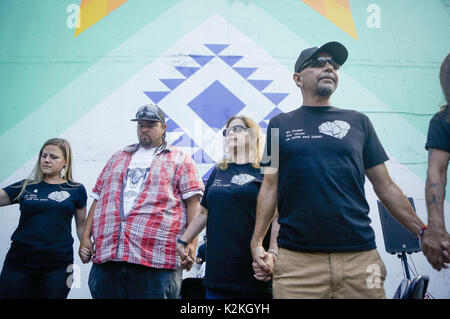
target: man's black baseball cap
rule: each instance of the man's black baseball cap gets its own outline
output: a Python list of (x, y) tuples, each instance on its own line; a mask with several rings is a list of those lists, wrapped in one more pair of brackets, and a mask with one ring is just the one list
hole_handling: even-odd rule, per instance
[(335, 62), (342, 66), (347, 59), (348, 55), (348, 51), (341, 43), (333, 41), (334, 42), (329, 42), (325, 44), (320, 47), (314, 47), (308, 48), (302, 51), (301, 52), (295, 64), (294, 71), (297, 74), (301, 68), (306, 62), (315, 57), (320, 53), (323, 52), (329, 53), (333, 58)]

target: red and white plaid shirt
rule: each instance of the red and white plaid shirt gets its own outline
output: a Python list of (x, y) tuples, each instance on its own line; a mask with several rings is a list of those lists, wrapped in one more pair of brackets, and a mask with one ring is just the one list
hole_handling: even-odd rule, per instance
[(203, 192), (204, 185), (199, 175), (194, 162), (190, 156), (174, 146), (169, 146), (157, 152), (151, 165), (149, 175), (130, 213), (124, 217), (122, 204), (123, 196), (124, 179), (133, 154), (138, 148), (138, 144), (128, 146), (123, 150), (116, 152), (109, 160), (98, 178), (93, 191), (98, 200), (93, 219), (93, 235), (96, 251), (93, 263), (103, 263), (110, 260), (119, 261), (124, 261), (156, 268), (175, 269), (179, 267), (179, 261), (176, 254), (176, 239), (181, 237), (186, 227), (186, 208), (181, 196), (194, 192)]

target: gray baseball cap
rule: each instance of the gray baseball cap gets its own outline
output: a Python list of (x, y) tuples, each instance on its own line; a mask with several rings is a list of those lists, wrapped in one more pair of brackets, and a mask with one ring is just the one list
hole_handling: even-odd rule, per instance
[(294, 71), (297, 74), (301, 68), (306, 62), (315, 57), (321, 52), (325, 52), (330, 54), (335, 62), (342, 66), (347, 59), (348, 55), (348, 51), (341, 43), (333, 41), (334, 42), (329, 42), (325, 44), (320, 47), (314, 47), (308, 48), (302, 51), (301, 52), (295, 64)]
[(163, 123), (164, 124), (165, 123), (165, 119), (164, 112), (155, 104), (149, 104), (143, 106), (139, 108), (136, 114), (134, 119), (131, 119), (131, 121), (159, 121)]

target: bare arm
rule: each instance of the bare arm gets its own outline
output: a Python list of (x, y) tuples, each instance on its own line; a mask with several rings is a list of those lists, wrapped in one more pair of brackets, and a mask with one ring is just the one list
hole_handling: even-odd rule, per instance
[(372, 184), (376, 194), (393, 217), (411, 232), (417, 236), (424, 225), (424, 223), (419, 218), (412, 207), (410, 203), (399, 187), (391, 179), (384, 163), (383, 163), (366, 170), (366, 175)]
[(445, 190), (447, 182), (447, 171), (450, 158), (450, 153), (442, 150), (430, 148), (428, 154), (428, 164), (427, 177), (425, 189), (426, 202), (428, 213), (428, 227), (445, 231), (445, 227), (443, 210), (444, 206)]
[(78, 238), (80, 241), (81, 242), (82, 237), (85, 226), (86, 220), (86, 207), (82, 207), (84, 208), (77, 209), (75, 215), (75, 221), (77, 234)]
[(93, 217), (96, 207), (98, 201), (94, 200), (89, 210), (88, 216), (85, 222), (84, 230), (83, 230), (80, 242), (79, 255), (83, 263), (88, 263), (93, 256), (95, 255), (94, 246), (93, 242), (91, 241), (93, 221)]
[(255, 260), (252, 264), (255, 273), (254, 276), (257, 280), (265, 281), (269, 281), (272, 277), (274, 272), (275, 264), (278, 255), (278, 251), (277, 240), (279, 230), (278, 217), (278, 212), (276, 208), (274, 220), (272, 222), (271, 234), (270, 239), (269, 248), (268, 252), (263, 260), (268, 267), (268, 269), (260, 266)]
[[(197, 213), (200, 209), (200, 203), (201, 195), (197, 194), (188, 198), (184, 201), (186, 206), (187, 214), (187, 227), (189, 227), (194, 219)], [(198, 233), (194, 234), (193, 238), (190, 238), (189, 243), (186, 247), (185, 252), (189, 258), (182, 260), (182, 267), (188, 270), (191, 268), (195, 259), (195, 255), (197, 244), (197, 237)]]
[(186, 242), (190, 242), (195, 238), (198, 236), (198, 235), (206, 226), (208, 211), (207, 209), (200, 205), (198, 210), (191, 222), (182, 236), (181, 239), (182, 240)]
[(10, 205), (11, 203), (10, 199), (7, 193), (2, 189), (0, 189), (0, 207)]
[(426, 245), (426, 249), (422, 249), (425, 255), (432, 266), (439, 271), (442, 268), (447, 268), (442, 262), (449, 262), (449, 258), (450, 250), (448, 246), (441, 253), (442, 243), (450, 241), (450, 237), (445, 228), (444, 213), (444, 206), (445, 190), (447, 182), (447, 175), (448, 165), (450, 158), (450, 153), (439, 149), (430, 148), (428, 152), (428, 163), (427, 178), (425, 188), (425, 192), (428, 215), (428, 227), (424, 235), (423, 241)]
[(258, 196), (257, 203), (255, 226), (254, 232), (251, 241), (251, 247), (253, 259), (260, 267), (267, 271), (269, 270), (268, 265), (262, 260), (266, 257), (266, 253), (262, 245), (263, 240), (267, 232), (270, 225), (274, 218), (277, 201), (278, 183), (278, 172), (271, 174), (265, 174)]

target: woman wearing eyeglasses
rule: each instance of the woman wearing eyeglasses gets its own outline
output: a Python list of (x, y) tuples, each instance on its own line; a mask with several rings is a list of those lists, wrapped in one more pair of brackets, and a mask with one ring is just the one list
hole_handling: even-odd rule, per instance
[[(261, 159), (261, 135), (259, 126), (252, 120), (245, 116), (234, 116), (228, 120), (224, 132), (225, 154), (224, 159), (211, 174), (207, 183), (201, 203), (201, 208), (177, 244), (177, 251), (183, 263), (192, 263), (184, 248), (190, 242), (206, 227), (207, 235), (207, 262), (204, 282), (207, 299), (252, 298), (272, 298), (271, 280), (257, 280), (252, 267), (252, 257), (250, 249), (250, 241), (255, 223), (256, 205), (257, 197), (262, 180), (259, 163)], [(276, 252), (275, 235), (269, 245), (270, 238), (266, 236), (264, 243), (266, 250), (270, 248)], [(274, 222), (272, 226), (272, 232), (276, 232), (278, 227)], [(271, 261), (274, 262), (275, 255), (269, 253)]]

